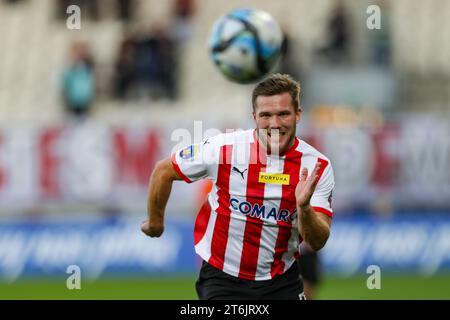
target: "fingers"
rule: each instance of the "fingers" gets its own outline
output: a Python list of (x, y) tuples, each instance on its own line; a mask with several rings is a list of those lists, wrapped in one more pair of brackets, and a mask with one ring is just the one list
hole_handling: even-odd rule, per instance
[(141, 224), (141, 231), (145, 233), (147, 232), (148, 228), (148, 221), (146, 220), (147, 221), (143, 221)]
[(319, 178), (319, 174), (322, 164), (319, 162), (317, 162), (311, 175), (309, 180), (311, 181), (314, 187), (315, 187), (318, 182)]
[(301, 206), (305, 204), (308, 204), (314, 192), (319, 180), (319, 173), (322, 165), (319, 161), (315, 166), (310, 176), (308, 178), (308, 172), (307, 168), (302, 168), (300, 176), (300, 180), (296, 188), (296, 198), (298, 202)]
[(313, 171), (312, 176), (318, 176), (318, 174), (321, 168), (322, 164), (319, 162), (317, 162), (315, 166)]
[(308, 170), (307, 168), (303, 168), (301, 172), (300, 181), (306, 181), (308, 176)]
[(322, 164), (319, 162), (317, 162), (310, 176), (308, 178), (308, 170), (306, 167), (301, 170), (300, 181), (305, 181), (307, 180), (317, 182), (317, 181), (319, 177), (319, 173)]
[(310, 176), (308, 178), (308, 172), (307, 168), (303, 168), (301, 171), (300, 182), (304, 183), (305, 187), (314, 191), (318, 183), (319, 179), (319, 174), (321, 166), (321, 162), (317, 162)]
[(148, 226), (149, 221), (147, 220), (145, 220), (141, 222), (141, 228), (144, 228)]
[(311, 178), (312, 182), (312, 188), (313, 186), (314, 190), (319, 182), (319, 175), (320, 169), (322, 166), (323, 165), (319, 162), (317, 162), (315, 167), (314, 170), (313, 175), (312, 173), (313, 178)]

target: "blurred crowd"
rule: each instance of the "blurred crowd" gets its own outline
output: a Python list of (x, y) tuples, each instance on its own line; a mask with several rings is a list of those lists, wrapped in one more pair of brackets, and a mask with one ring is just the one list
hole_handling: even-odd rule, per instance
[[(173, 0), (170, 16), (166, 21), (152, 22), (151, 26), (135, 27), (136, 13), (139, 9), (135, 0), (117, 0), (111, 2), (108, 13), (115, 12), (115, 18), (124, 22), (124, 34), (121, 41), (117, 43), (114, 64), (107, 67), (113, 72), (108, 73), (109, 80), (101, 79), (102, 83), (108, 83), (108, 98), (123, 101), (150, 100), (166, 99), (173, 102), (179, 98), (179, 82), (182, 77), (181, 72), (180, 57), (183, 53), (183, 44), (189, 40), (192, 35), (192, 21), (196, 14), (196, 0)], [(67, 111), (77, 116), (88, 114), (95, 98), (97, 82), (95, 68), (95, 59), (89, 43), (78, 40), (72, 44), (69, 61), (64, 72), (63, 93)], [(336, 1), (325, 22), (325, 33), (323, 42), (314, 48), (312, 64), (328, 66), (348, 66), (355, 63), (353, 49), (355, 42), (354, 26), (356, 18), (344, 1)], [(391, 46), (389, 37), (390, 31), (388, 15), (390, 9), (383, 7), (385, 15), (384, 28), (370, 33), (369, 63), (380, 67), (389, 66)], [(298, 48), (303, 46), (290, 30), (284, 30), (285, 38), (282, 50), (282, 58), (279, 71), (292, 74), (302, 82), (302, 72), (310, 66), (302, 64), (301, 57), (291, 48)], [(56, 19), (63, 19), (67, 17), (66, 9), (70, 5), (78, 5), (92, 23), (103, 20), (105, 7), (100, 0), (56, 0), (57, 4)]]
[[(179, 57), (183, 49), (183, 43), (188, 40), (191, 35), (191, 21), (195, 11), (195, 0), (174, 0), (170, 19), (161, 23), (154, 22), (150, 27), (141, 27), (125, 33), (122, 40), (118, 43), (114, 65), (109, 67), (113, 70), (110, 82), (110, 98), (125, 101), (146, 99), (151, 100), (157, 100), (163, 98), (173, 101), (177, 100), (179, 96), (180, 61)], [(67, 111), (76, 116), (83, 116), (88, 115), (95, 98), (96, 86), (95, 58), (89, 43), (81, 40), (76, 40), (72, 45), (69, 58), (63, 74), (63, 80), (62, 91)], [(73, 4), (79, 5), (82, 11), (87, 12), (87, 16), (94, 22), (101, 20), (98, 1), (72, 0), (59, 0), (57, 18), (65, 19), (67, 6)], [(131, 0), (117, 0), (116, 5), (118, 16), (125, 24), (132, 23), (135, 15), (135, 3)], [(124, 28), (129, 30), (134, 28)]]
[(125, 38), (120, 45), (114, 72), (114, 94), (116, 98), (123, 99), (131, 99), (144, 96), (148, 96), (153, 99), (164, 97), (174, 100), (177, 98), (178, 61), (177, 54), (177, 43), (168, 30), (162, 26), (157, 25), (148, 32), (143, 30), (134, 35)]

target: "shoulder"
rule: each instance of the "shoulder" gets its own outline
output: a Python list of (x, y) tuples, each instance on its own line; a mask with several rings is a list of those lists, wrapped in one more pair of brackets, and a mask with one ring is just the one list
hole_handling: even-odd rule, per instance
[(297, 149), (299, 151), (302, 153), (302, 158), (319, 159), (320, 159), (326, 162), (330, 165), (331, 165), (330, 159), (321, 152), (316, 149), (316, 148), (304, 141), (298, 138), (299, 142)]
[(304, 166), (312, 170), (314, 166), (317, 162), (321, 162), (322, 166), (319, 172), (319, 178), (320, 176), (319, 184), (327, 189), (332, 189), (334, 186), (334, 175), (333, 170), (330, 159), (314, 147), (304, 141), (299, 139), (299, 144), (297, 148), (302, 154), (301, 159), (302, 166)]
[(253, 130), (237, 130), (237, 131), (222, 133), (206, 139), (203, 142), (204, 145), (211, 144), (219, 147), (227, 145), (234, 145), (242, 143), (248, 143), (253, 141)]

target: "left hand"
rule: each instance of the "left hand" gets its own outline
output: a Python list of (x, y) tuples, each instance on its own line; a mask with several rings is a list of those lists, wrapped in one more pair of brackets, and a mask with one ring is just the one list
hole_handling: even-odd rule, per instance
[(296, 187), (295, 193), (297, 204), (300, 208), (304, 208), (309, 206), (311, 198), (314, 192), (318, 182), (319, 178), (318, 174), (322, 165), (319, 161), (315, 166), (311, 175), (308, 177), (308, 168), (303, 168), (301, 172), (300, 179)]
[(151, 224), (149, 220), (146, 220), (142, 222), (141, 227), (141, 231), (145, 234), (150, 237), (160, 237), (164, 231), (164, 225), (162, 224), (157, 225)]

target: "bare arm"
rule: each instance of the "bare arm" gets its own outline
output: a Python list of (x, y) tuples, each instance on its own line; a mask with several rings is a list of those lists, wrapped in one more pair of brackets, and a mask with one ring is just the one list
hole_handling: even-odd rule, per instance
[(300, 220), (299, 232), (304, 240), (310, 245), (313, 250), (317, 251), (324, 247), (329, 237), (330, 231), (331, 222), (331, 218), (321, 213), (317, 213), (309, 205), (300, 209), (302, 213)]
[(171, 192), (173, 180), (183, 180), (177, 173), (174, 168), (170, 158), (168, 158), (158, 162), (155, 167), (150, 178), (148, 190), (147, 203), (147, 210), (148, 220), (144, 221), (141, 226), (142, 232), (151, 237), (160, 237), (164, 230), (164, 219), (165, 209)]
[(308, 170), (305, 168), (302, 170), (300, 180), (297, 186), (296, 190), (297, 210), (299, 214), (298, 225), (298, 230), (303, 239), (310, 245), (313, 250), (318, 251), (326, 244), (330, 233), (331, 222), (331, 218), (321, 213), (316, 213), (310, 205), (310, 201), (319, 180), (318, 173), (322, 164), (317, 163), (311, 175), (308, 178)]

